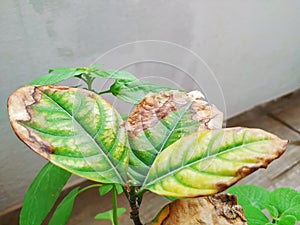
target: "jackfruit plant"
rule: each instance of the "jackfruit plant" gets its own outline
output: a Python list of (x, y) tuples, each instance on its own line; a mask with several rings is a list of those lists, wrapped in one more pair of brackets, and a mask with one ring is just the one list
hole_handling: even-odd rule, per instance
[[(223, 191), (244, 177), (260, 168), (265, 167), (272, 161), (281, 156), (285, 150), (287, 142), (268, 132), (258, 129), (240, 127), (222, 128), (223, 115), (215, 105), (209, 103), (200, 91), (192, 91), (176, 90), (140, 80), (126, 71), (101, 70), (94, 66), (80, 68), (52, 68), (49, 73), (20, 88), (11, 95), (8, 101), (8, 111), (12, 127), (19, 139), (35, 152), (49, 161), (32, 183), (25, 196), (20, 218), (20, 225), (41, 224), (50, 212), (71, 173), (96, 182), (95, 184), (82, 188), (76, 187), (59, 204), (50, 220), (49, 224), (64, 224), (68, 221), (76, 196), (89, 188), (100, 187), (100, 195), (112, 192), (113, 210), (96, 215), (95, 219), (110, 219), (114, 225), (119, 225), (118, 218), (126, 209), (117, 207), (117, 194), (125, 193), (131, 209), (130, 215), (135, 225), (141, 225), (139, 210), (145, 192), (150, 191), (173, 200), (194, 198), (202, 196), (210, 196)], [(116, 97), (136, 106), (128, 116), (121, 116), (117, 110), (100, 95), (111, 93)], [(115, 79), (110, 89), (101, 92), (94, 90), (93, 81), (98, 78)], [(56, 84), (70, 78), (79, 78), (87, 85), (78, 87), (60, 86)], [(153, 220), (152, 224), (159, 224)]]

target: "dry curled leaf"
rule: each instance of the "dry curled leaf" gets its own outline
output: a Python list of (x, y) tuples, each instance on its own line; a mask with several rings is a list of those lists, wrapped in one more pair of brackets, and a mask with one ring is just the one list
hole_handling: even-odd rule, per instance
[(134, 137), (143, 131), (153, 127), (163, 119), (168, 116), (173, 112), (178, 111), (184, 107), (188, 107), (187, 108), (184, 113), (189, 113), (190, 120), (198, 122), (198, 129), (217, 129), (222, 127), (223, 115), (215, 106), (210, 104), (205, 100), (204, 96), (201, 92), (197, 91), (193, 91), (188, 93), (175, 90), (170, 91), (166, 91), (158, 93), (151, 93), (145, 96), (130, 115), (126, 123), (126, 128), (130, 136)]

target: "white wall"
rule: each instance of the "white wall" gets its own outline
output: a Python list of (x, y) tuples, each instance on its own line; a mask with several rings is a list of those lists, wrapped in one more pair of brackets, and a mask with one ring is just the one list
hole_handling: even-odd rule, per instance
[[(300, 1), (234, 0), (223, 1), (211, 0), (168, 1), (160, 0), (149, 1), (135, 0), (119, 0), (103, 1), (95, 0), (83, 1), (59, 0), (47, 1), (35, 0), (23, 1), (0, 0), (0, 66), (1, 70), (0, 109), (1, 121), (0, 125), (1, 161), (0, 211), (22, 201), (23, 194), (34, 176), (45, 162), (25, 147), (14, 135), (10, 127), (6, 113), (6, 99), (14, 90), (46, 72), (50, 67), (84, 66), (94, 61), (98, 56), (119, 45), (139, 40), (160, 40), (172, 42), (191, 50), (202, 58), (212, 68), (224, 94), (225, 104), (219, 90), (216, 90), (217, 85), (208, 71), (199, 61), (196, 56), (173, 44), (162, 47), (163, 43), (156, 44), (152, 47), (147, 44), (143, 45), (138, 44), (126, 46), (99, 61), (109, 67), (124, 67), (142, 77), (157, 76), (166, 77), (181, 87), (194, 88), (193, 79), (198, 83), (196, 87), (202, 88), (209, 98), (224, 110), (226, 105), (227, 116), (234, 115), (255, 105), (292, 91), (300, 87), (300, 15)], [(135, 60), (147, 60), (147, 59), (163, 61), (170, 64), (145, 62), (125, 67), (126, 63), (131, 63)], [(171, 62), (188, 72), (191, 77), (170, 66)]]

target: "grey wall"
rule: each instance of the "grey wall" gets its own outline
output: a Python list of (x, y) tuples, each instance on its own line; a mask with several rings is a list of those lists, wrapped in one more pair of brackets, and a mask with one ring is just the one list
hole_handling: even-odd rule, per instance
[[(232, 116), (255, 105), (295, 90), (300, 86), (300, 15), (300, 1), (234, 0), (223, 1), (211, 0), (168, 1), (116, 0), (107, 1), (91, 0), (86, 1), (56, 0), (49, 1), (37, 0), (0, 0), (0, 66), (1, 70), (0, 109), (1, 122), (0, 127), (1, 159), (0, 210), (3, 210), (22, 201), (22, 196), (34, 176), (45, 162), (19, 142), (10, 128), (6, 112), (6, 99), (17, 88), (38, 76), (47, 72), (48, 68), (55, 67), (80, 66), (88, 65), (102, 54), (119, 45), (139, 40), (161, 40), (179, 44), (201, 56), (214, 72), (223, 91), (225, 102), (212, 75), (196, 56), (181, 47), (161, 42), (127, 45), (97, 61), (108, 67), (127, 68), (141, 77), (161, 76), (160, 83), (166, 76), (169, 83), (193, 89), (195, 85), (193, 81), (223, 110), (227, 109), (227, 116)], [(158, 60), (162, 63), (146, 62), (126, 65), (141, 60)], [(188, 73), (184, 73), (178, 69), (184, 70)]]

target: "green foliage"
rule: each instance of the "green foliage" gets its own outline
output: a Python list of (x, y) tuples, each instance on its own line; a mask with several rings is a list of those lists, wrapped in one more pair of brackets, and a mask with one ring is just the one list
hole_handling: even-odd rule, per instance
[(64, 81), (70, 78), (79, 78), (87, 84), (87, 89), (93, 91), (97, 93), (97, 91), (93, 90), (92, 85), (95, 79), (95, 78), (99, 78), (114, 79), (115, 83), (111, 86), (109, 90), (100, 93), (107, 93), (111, 92), (113, 95), (122, 100), (134, 104), (138, 104), (146, 94), (151, 93), (149, 92), (155, 93), (167, 90), (171, 90), (171, 88), (165, 86), (161, 86), (153, 83), (142, 81), (138, 79), (132, 74), (126, 71), (107, 69), (102, 70), (98, 69), (99, 65), (93, 65), (88, 67), (70, 68), (53, 68), (49, 70), (49, 73), (42, 76), (29, 83), (29, 85), (47, 85), (56, 84), (60, 82)]
[(121, 185), (119, 184), (114, 184), (110, 183), (108, 184), (104, 184), (99, 188), (99, 192), (100, 196), (103, 196), (110, 192), (113, 188), (115, 186), (117, 191), (117, 195), (118, 193), (119, 195), (123, 193), (123, 189)]
[[(294, 207), (300, 206), (300, 194), (298, 191), (288, 188), (280, 188), (278, 189), (277, 189), (272, 192), (271, 193), (269, 197), (269, 203), (277, 208), (279, 215), (280, 215), (284, 214), (287, 210), (291, 209)], [(300, 221), (300, 214), (298, 214), (299, 219)]]
[(105, 184), (100, 187), (99, 192), (100, 196), (102, 196), (106, 194), (111, 191), (112, 191), (112, 197), (113, 209), (96, 215), (95, 218), (95, 219), (102, 220), (109, 220), (111, 221), (113, 225), (118, 225), (118, 217), (125, 213), (127, 209), (123, 208), (118, 208), (117, 205), (117, 194), (121, 194), (123, 191), (122, 186), (118, 184)]
[(52, 68), (54, 69), (50, 69), (48, 74), (42, 76), (29, 83), (31, 85), (46, 85), (55, 84), (73, 77), (78, 76), (81, 74), (82, 74), (82, 70), (81, 70), (78, 68)]
[(138, 104), (144, 97), (146, 94), (151, 93), (157, 93), (161, 91), (166, 91), (171, 90), (171, 88), (139, 80), (127, 81), (129, 80), (119, 79), (121, 80), (116, 80), (114, 84), (110, 87), (110, 91), (113, 95), (126, 102), (134, 104)]
[(238, 196), (243, 196), (237, 200), (240, 202), (238, 203), (245, 206), (248, 205), (252, 206), (260, 210), (264, 209), (267, 206), (270, 193), (269, 191), (259, 186), (251, 185), (243, 185), (241, 186), (233, 186), (228, 189), (229, 192), (234, 194)]
[[(113, 210), (111, 210), (101, 213), (97, 214), (95, 217), (95, 219), (100, 220), (108, 220), (113, 221)], [(124, 208), (118, 208), (117, 211), (117, 215), (119, 216), (123, 215), (126, 211), (126, 209)]]
[[(285, 152), (286, 141), (264, 131), (256, 129), (240, 128), (222, 129), (222, 114), (214, 106), (207, 103), (200, 92), (186, 93), (182, 91), (170, 91), (171, 88), (139, 80), (133, 75), (125, 71), (99, 70), (95, 64), (89, 67), (75, 68), (56, 68), (49, 70), (49, 73), (31, 82), (29, 86), (22, 87), (9, 98), (8, 109), (13, 129), (22, 141), (39, 154), (53, 163), (46, 166), (36, 178), (26, 194), (20, 220), (20, 225), (39, 224), (45, 219), (70, 175), (69, 171), (75, 174), (102, 183), (81, 189), (76, 188), (69, 193), (58, 206), (49, 224), (65, 224), (70, 216), (76, 197), (85, 190), (97, 186), (101, 196), (111, 192), (113, 201), (113, 210), (98, 214), (95, 219), (110, 219), (114, 225), (118, 225), (118, 217), (125, 212), (125, 208), (117, 208), (117, 194), (123, 193), (123, 188), (133, 210), (132, 217), (136, 224), (140, 224), (137, 211), (146, 190), (170, 197), (193, 197), (201, 195), (209, 195), (223, 190), (256, 169), (264, 166)], [(260, 209), (268, 208), (278, 224), (291, 223), (299, 216), (298, 197), (294, 199), (292, 191), (283, 192), (291, 203), (286, 202), (279, 208), (277, 198), (282, 199), (281, 193), (271, 193), (252, 186), (252, 190), (243, 190), (246, 194), (243, 202), (249, 205), (246, 214), (256, 225), (259, 217), (263, 222), (267, 219)], [(140, 103), (129, 117), (125, 116), (125, 122), (114, 108), (98, 95), (109, 92), (121, 100), (134, 104)], [(88, 90), (76, 88), (56, 86), (49, 86), (73, 77), (85, 82)], [(99, 92), (93, 89), (93, 83), (96, 78), (114, 79), (115, 81), (108, 91)], [(148, 103), (145, 94), (153, 99)], [(254, 211), (258, 216), (252, 217)], [(258, 195), (261, 201), (255, 200)], [(143, 113), (139, 109), (147, 109)], [(258, 194), (253, 195), (253, 190)]]
[(103, 196), (109, 192), (113, 189), (113, 184), (109, 183), (110, 184), (106, 184), (102, 185), (99, 189), (99, 192), (100, 196)]
[[(298, 221), (300, 221), (300, 192), (290, 188), (279, 188), (271, 192), (268, 191), (260, 187), (251, 185), (244, 185), (242, 186), (238, 186), (230, 187), (228, 190), (229, 193), (237, 195), (239, 204), (242, 205), (246, 215), (247, 221), (249, 225), (269, 224), (286, 225), (294, 225)], [(268, 210), (272, 218), (273, 221), (265, 220), (266, 216), (262, 212), (263, 208), (264, 209)]]
[(49, 225), (66, 224), (71, 214), (73, 207), (75, 199), (80, 192), (78, 187), (69, 192), (69, 193), (63, 200), (56, 209), (49, 223)]
[(71, 173), (56, 166), (51, 163), (47, 163), (42, 169), (36, 177), (27, 191), (26, 196), (25, 194), (22, 210), (20, 216), (20, 225), (40, 225), (44, 220), (52, 208), (57, 199), (58, 198), (63, 187), (69, 178)]
[(253, 206), (249, 205), (244, 205), (243, 207), (247, 220), (248, 225), (264, 225), (264, 224), (269, 222), (269, 220), (265, 214), (259, 209)]
[(97, 78), (105, 78), (118, 80), (122, 80), (127, 82), (137, 80), (137, 78), (129, 72), (125, 71), (115, 70), (108, 69), (104, 70), (96, 70), (91, 73), (91, 76)]

